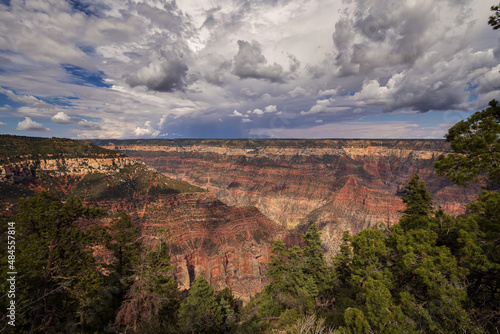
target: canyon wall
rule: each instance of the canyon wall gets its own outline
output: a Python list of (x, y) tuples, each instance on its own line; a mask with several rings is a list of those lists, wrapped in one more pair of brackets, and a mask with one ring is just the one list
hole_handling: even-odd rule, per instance
[(51, 159), (27, 160), (0, 165), (0, 182), (4, 182), (13, 183), (31, 180), (36, 178), (36, 171), (46, 171), (54, 173), (54, 175), (69, 175), (69, 176), (86, 174), (94, 172), (103, 173), (115, 173), (125, 166), (138, 163), (138, 161), (127, 157), (117, 157), (113, 158), (63, 158)]
[(110, 200), (100, 201), (99, 205), (111, 212), (118, 212), (124, 210), (131, 213), (132, 220), (140, 226), (144, 244), (148, 247), (153, 247), (158, 239), (165, 235), (164, 229), (168, 228), (169, 241), (174, 269), (174, 274), (181, 289), (187, 289), (197, 276), (202, 274), (217, 291), (229, 286), (234, 295), (246, 301), (252, 296), (261, 291), (268, 281), (265, 275), (270, 257), (270, 253), (274, 240), (285, 235), (285, 229), (269, 220), (254, 207), (229, 207), (216, 198), (213, 194), (206, 193), (190, 193), (163, 195), (153, 197), (143, 196), (123, 202)]
[(474, 199), (479, 191), (478, 187), (463, 189), (436, 175), (432, 162), (451, 150), (445, 141), (437, 140), (226, 140), (188, 140), (184, 141), (154, 140), (130, 141), (102, 141), (98, 143), (103, 147), (119, 150), (152, 166), (165, 175), (178, 180), (183, 180), (204, 188), (228, 205), (243, 206), (255, 206), (271, 220), (289, 229), (296, 227), (304, 231), (312, 222), (317, 222), (321, 230), (327, 256), (333, 255), (337, 250), (343, 231), (347, 230), (353, 233), (381, 223), (392, 225), (398, 221), (404, 208), (400, 192), (416, 172), (425, 182), (436, 203), (450, 214), (457, 215), (465, 212), (465, 204)]
[[(47, 190), (61, 197), (72, 196), (79, 198), (88, 205), (104, 208), (112, 217), (122, 211), (130, 215), (136, 227), (140, 230), (142, 243), (148, 248), (155, 247), (158, 239), (165, 236), (164, 229), (168, 229), (168, 243), (170, 247), (175, 276), (181, 289), (188, 289), (195, 278), (202, 274), (218, 291), (229, 286), (234, 295), (245, 301), (262, 290), (267, 282), (266, 272), (273, 241), (285, 235), (285, 229), (268, 219), (255, 207), (232, 207), (224, 204), (212, 194), (182, 181), (173, 180), (157, 172), (152, 168), (132, 158), (119, 156), (108, 158), (62, 158), (18, 161), (0, 165), (0, 214), (13, 215), (17, 198), (31, 196), (34, 190)], [(111, 218), (99, 221), (87, 222), (87, 224), (107, 224)]]

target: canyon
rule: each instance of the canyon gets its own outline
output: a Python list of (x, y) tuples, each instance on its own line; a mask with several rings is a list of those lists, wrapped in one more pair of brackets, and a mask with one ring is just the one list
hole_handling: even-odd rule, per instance
[(143, 244), (150, 250), (162, 238), (168, 238), (174, 275), (181, 289), (188, 289), (196, 277), (203, 275), (218, 291), (229, 286), (234, 295), (245, 301), (260, 292), (267, 283), (266, 273), (273, 242), (280, 237), (290, 245), (300, 244), (300, 235), (315, 221), (319, 226), (327, 259), (336, 254), (344, 231), (355, 234), (366, 228), (384, 224), (389, 226), (397, 223), (404, 207), (400, 194), (414, 173), (418, 173), (425, 181), (436, 203), (448, 213), (454, 215), (465, 213), (465, 204), (473, 200), (480, 190), (478, 186), (463, 189), (436, 175), (432, 162), (451, 151), (444, 141), (436, 140), (151, 140), (96, 140), (91, 143), (78, 141), (8, 136), (0, 136), (0, 215), (14, 216), (18, 198), (31, 196), (36, 190), (46, 190), (63, 198), (70, 196), (79, 198), (86, 204), (107, 209), (108, 217), (90, 224), (106, 224), (121, 211), (126, 212), (140, 231)]
[[(213, 194), (193, 185), (166, 177), (142, 162), (126, 157), (122, 153), (98, 148), (92, 145), (92, 152), (73, 154), (31, 154), (23, 151), (11, 156), (3, 155), (0, 166), (0, 215), (14, 216), (19, 197), (28, 197), (38, 190), (46, 190), (62, 198), (70, 196), (81, 199), (86, 205), (99, 207), (108, 211), (108, 218), (86, 222), (82, 226), (107, 224), (121, 211), (126, 212), (140, 232), (143, 244), (148, 250), (157, 245), (160, 238), (166, 239), (170, 248), (174, 276), (181, 290), (188, 289), (197, 276), (202, 275), (218, 290), (229, 287), (234, 295), (245, 301), (262, 290), (267, 282), (266, 272), (273, 242), (278, 238), (286, 238), (287, 232), (283, 227), (269, 220), (256, 207), (235, 207), (224, 204)], [(0, 147), (6, 152), (11, 143), (0, 136)], [(15, 138), (19, 142), (24, 145), (24, 139)], [(39, 145), (41, 150), (46, 149), (46, 145)], [(55, 141), (66, 149), (65, 144)]]
[(207, 140), (102, 140), (93, 142), (103, 147), (120, 151), (143, 162), (169, 177), (202, 187), (230, 206), (254, 206), (271, 220), (289, 230), (296, 229), (303, 232), (315, 221), (319, 226), (327, 259), (336, 254), (344, 231), (355, 234), (366, 228), (382, 224), (390, 226), (398, 221), (404, 208), (401, 191), (416, 172), (424, 180), (437, 205), (450, 215), (458, 215), (466, 212), (465, 204), (474, 199), (480, 190), (477, 185), (466, 189), (454, 185), (449, 181), (436, 175), (432, 163), (451, 149), (444, 140), (250, 140)]

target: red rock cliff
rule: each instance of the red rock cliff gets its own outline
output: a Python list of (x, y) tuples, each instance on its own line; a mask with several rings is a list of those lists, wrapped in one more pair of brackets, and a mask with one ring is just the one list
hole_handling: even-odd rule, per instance
[(192, 140), (188, 143), (181, 141), (157, 141), (149, 146), (147, 141), (133, 142), (114, 141), (111, 145), (157, 169), (164, 174), (178, 180), (183, 180), (207, 189), (225, 203), (240, 206), (255, 206), (270, 219), (289, 228), (302, 224), (303, 228), (313, 221), (317, 222), (323, 232), (323, 237), (329, 256), (335, 252), (344, 229), (356, 233), (363, 229), (383, 222), (390, 225), (398, 221), (401, 214), (397, 211), (404, 208), (398, 191), (403, 189), (414, 173), (418, 173), (425, 181), (436, 202), (448, 213), (455, 215), (466, 212), (464, 205), (476, 197), (479, 188), (462, 189), (439, 177), (434, 172), (433, 163), (439, 156), (450, 151), (445, 141), (405, 140), (337, 140), (230, 141)]
[[(170, 179), (149, 167), (130, 158), (121, 157), (104, 159), (96, 158), (47, 159), (39, 161), (23, 161), (0, 166), (0, 213), (11, 214), (15, 198), (8, 197), (28, 196), (35, 190), (48, 190), (63, 196), (75, 196), (81, 198), (86, 204), (103, 208), (113, 215), (123, 211), (130, 215), (135, 225), (140, 229), (143, 242), (148, 246), (153, 246), (160, 233), (159, 229), (169, 228), (171, 236), (169, 240), (175, 273), (181, 289), (187, 289), (198, 275), (203, 274), (218, 291), (229, 286), (234, 295), (246, 300), (262, 290), (266, 283), (266, 265), (269, 261), (271, 247), (274, 240), (284, 234), (285, 229), (270, 220), (254, 207), (231, 207), (224, 204), (212, 194), (183, 182)], [(6, 192), (15, 192), (12, 196), (7, 197)]]

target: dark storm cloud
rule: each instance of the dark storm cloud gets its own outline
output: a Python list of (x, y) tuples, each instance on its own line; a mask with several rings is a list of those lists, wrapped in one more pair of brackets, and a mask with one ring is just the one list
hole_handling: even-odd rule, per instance
[(282, 66), (276, 63), (267, 66), (267, 61), (261, 51), (261, 47), (255, 40), (251, 43), (245, 41), (239, 40), (238, 43), (239, 48), (238, 52), (234, 58), (234, 64), (233, 73), (242, 79), (251, 78), (268, 80), (272, 82), (284, 82), (286, 78), (286, 74), (284, 71)]
[[(336, 51), (334, 63), (334, 73), (344, 81), (349, 78), (354, 82), (363, 82), (362, 89), (354, 88), (353, 99), (363, 106), (378, 107), (387, 112), (406, 109), (424, 112), (432, 110), (468, 109), (473, 107), (473, 95), (474, 85), (485, 85), (485, 81), (489, 81), (490, 91), (497, 88), (497, 80), (489, 73), (488, 80), (480, 79), (496, 65), (491, 53), (485, 52), (474, 53), (470, 48), (470, 38), (467, 33), (475, 23), (471, 16), (470, 1), (452, 1), (436, 3), (424, 1), (416, 5), (411, 1), (383, 2), (372, 0), (353, 0), (351, 10), (345, 12), (336, 23), (332, 38)], [(451, 28), (442, 22), (444, 16), (451, 22)], [(486, 88), (480, 88), (477, 92), (483, 92)]]
[(147, 87), (148, 89), (161, 92), (171, 92), (177, 90), (183, 90), (185, 85), (186, 76), (188, 71), (188, 67), (183, 60), (173, 53), (170, 52), (157, 57), (146, 66), (138, 70), (136, 74), (131, 75), (126, 78), (126, 82), (132, 87), (140, 86), (142, 85)]
[(438, 13), (434, 5), (424, 4), (420, 6), (412, 6), (403, 1), (393, 5), (375, 1), (357, 1), (353, 16), (343, 18), (336, 23), (334, 32), (332, 36), (334, 44), (338, 52), (336, 59), (340, 74), (346, 76), (361, 73), (368, 73), (377, 68), (413, 63), (424, 54), (426, 50), (436, 42), (435, 35), (430, 34), (433, 28), (439, 21)]

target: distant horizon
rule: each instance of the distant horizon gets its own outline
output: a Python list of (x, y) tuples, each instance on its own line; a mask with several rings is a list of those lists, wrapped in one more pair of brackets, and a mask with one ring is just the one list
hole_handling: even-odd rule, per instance
[(280, 141), (293, 140), (309, 140), (313, 141), (328, 140), (335, 140), (352, 141), (356, 140), (375, 141), (407, 140), (424, 141), (446, 141), (446, 138), (337, 138), (333, 137), (327, 138), (271, 138), (223, 138), (219, 137), (203, 138), (194, 138), (196, 137), (188, 138), (90, 138), (82, 139), (65, 137), (47, 136), (47, 137), (23, 135), (11, 134), (2, 133), (0, 136), (9, 136), (24, 137), (36, 139), (51, 139), (51, 138), (93, 142), (96, 141), (123, 141), (158, 140), (173, 141), (196, 140), (261, 140), (265, 141), (272, 140)]
[(441, 139), (452, 125), (485, 108), (492, 99), (500, 99), (500, 41), (498, 33), (487, 24), (494, 1), (474, 0), (457, 2), (404, 0), (393, 2), (374, 0), (332, 1), (319, 0), (259, 1), (222, 0), (216, 3), (192, 0), (133, 2), (80, 0), (40, 2), (0, 1), (0, 29), (5, 32), (0, 40), (0, 133), (77, 139), (166, 138), (340, 138)]

